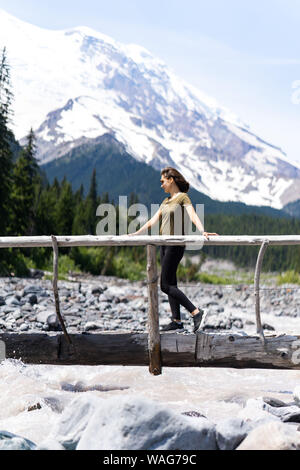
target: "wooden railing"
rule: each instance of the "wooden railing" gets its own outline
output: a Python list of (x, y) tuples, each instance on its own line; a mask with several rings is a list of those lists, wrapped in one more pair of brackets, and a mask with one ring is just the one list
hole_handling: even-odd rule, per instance
[(56, 311), (65, 336), (69, 344), (72, 345), (72, 339), (68, 334), (62, 317), (60, 313), (58, 290), (57, 286), (58, 276), (58, 247), (91, 246), (147, 246), (147, 271), (148, 293), (148, 341), (149, 367), (152, 374), (157, 375), (161, 373), (161, 339), (159, 329), (158, 294), (158, 277), (156, 261), (156, 246), (165, 245), (189, 245), (190, 249), (196, 248), (202, 245), (207, 246), (260, 246), (255, 270), (254, 283), (256, 322), (257, 333), (261, 339), (262, 345), (266, 344), (261, 321), (260, 308), (260, 276), (264, 253), (268, 246), (289, 245), (300, 245), (300, 235), (278, 236), (212, 236), (208, 239), (202, 236), (130, 236), (126, 235), (120, 236), (50, 236), (22, 237), (0, 237), (0, 248), (7, 248), (52, 247), (54, 253), (53, 260), (53, 287), (55, 298)]

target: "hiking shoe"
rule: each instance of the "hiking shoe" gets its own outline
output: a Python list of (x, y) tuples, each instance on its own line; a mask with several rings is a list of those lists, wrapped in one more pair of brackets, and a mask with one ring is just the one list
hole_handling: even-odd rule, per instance
[(195, 334), (200, 327), (202, 323), (203, 325), (204, 316), (205, 318), (204, 312), (205, 311), (200, 308), (199, 307), (199, 312), (197, 314), (193, 316), (194, 328), (194, 332)]
[(161, 331), (169, 331), (174, 330), (183, 329), (183, 324), (181, 321), (180, 323), (173, 321), (172, 321), (167, 325), (163, 326), (161, 329)]

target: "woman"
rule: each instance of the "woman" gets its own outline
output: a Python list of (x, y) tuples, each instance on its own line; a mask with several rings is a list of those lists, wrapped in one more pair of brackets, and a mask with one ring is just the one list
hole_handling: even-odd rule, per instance
[[(171, 194), (162, 203), (159, 209), (153, 217), (142, 227), (136, 232), (129, 235), (138, 235), (145, 231), (159, 221), (160, 223), (160, 235), (184, 235), (185, 230), (184, 221), (184, 210), (186, 210), (191, 220), (199, 230), (206, 237), (218, 234), (205, 232), (202, 224), (194, 209), (187, 193), (190, 185), (185, 179), (182, 174), (172, 167), (166, 167), (161, 172), (161, 186), (165, 192)], [(171, 322), (161, 329), (162, 331), (177, 330), (183, 329), (183, 324), (180, 315), (180, 305), (184, 306), (190, 313), (193, 319), (194, 325), (194, 332), (196, 333), (204, 319), (204, 311), (192, 304), (182, 291), (178, 289), (176, 274), (177, 268), (184, 254), (185, 249), (185, 245), (181, 245), (169, 246), (160, 246), (161, 272), (161, 278), (160, 285), (163, 292), (167, 294), (172, 314)]]

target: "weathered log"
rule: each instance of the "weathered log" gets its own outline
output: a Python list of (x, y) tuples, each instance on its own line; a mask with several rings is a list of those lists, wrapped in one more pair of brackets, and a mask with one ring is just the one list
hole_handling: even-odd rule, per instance
[[(111, 235), (105, 236), (94, 236), (90, 235), (80, 236), (71, 236), (61, 235), (56, 236), (58, 247), (89, 246), (126, 246), (165, 245), (180, 245), (185, 244), (198, 246), (203, 243), (206, 246), (260, 246), (265, 240), (269, 240), (269, 245), (300, 245), (300, 235), (284, 235), (280, 236), (274, 235), (263, 236), (259, 235), (243, 236), (211, 236), (208, 240), (204, 237), (199, 235), (173, 236), (147, 235), (130, 236), (126, 235), (118, 236)], [(17, 247), (52, 247), (52, 241), (51, 236), (41, 236), (27, 237), (0, 237), (0, 248)]]
[[(212, 333), (199, 332), (197, 335), (172, 332), (161, 333), (161, 353), (162, 365), (168, 367), (218, 367), (241, 368), (292, 369), (300, 369), (300, 336), (286, 335), (274, 335), (266, 336), (264, 346), (258, 336), (249, 336), (236, 334)], [(28, 364), (79, 365), (112, 365), (149, 366), (148, 335), (144, 333), (104, 332), (106, 333), (76, 334), (70, 335), (75, 348), (71, 347), (62, 333), (43, 334), (23, 333), (6, 333), (0, 334), (0, 341), (4, 341), (6, 348), (6, 358), (18, 359)]]

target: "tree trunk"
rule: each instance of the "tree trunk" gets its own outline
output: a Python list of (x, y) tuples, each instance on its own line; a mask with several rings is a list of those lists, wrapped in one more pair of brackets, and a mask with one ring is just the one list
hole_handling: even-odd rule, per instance
[[(235, 334), (211, 333), (185, 334), (166, 332), (161, 335), (161, 358), (163, 367), (218, 367), (241, 368), (292, 369), (300, 369), (300, 337), (289, 335), (274, 335), (266, 336), (264, 346), (260, 340), (259, 336), (247, 336)], [(70, 365), (112, 365), (149, 366), (148, 334), (144, 333), (105, 332), (88, 334), (70, 334), (73, 346), (69, 345), (64, 335), (60, 333), (45, 334), (25, 333), (8, 333), (0, 334), (0, 341), (5, 342), (6, 358), (21, 359), (24, 363), (39, 364)]]

